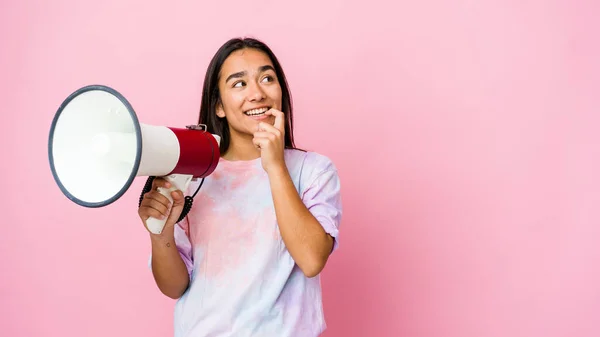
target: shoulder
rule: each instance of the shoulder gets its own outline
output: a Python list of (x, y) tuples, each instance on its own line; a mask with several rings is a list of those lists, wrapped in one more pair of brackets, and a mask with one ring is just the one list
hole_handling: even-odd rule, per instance
[(293, 149), (286, 149), (285, 152), (286, 164), (290, 173), (298, 178), (299, 188), (301, 190), (309, 185), (316, 179), (324, 174), (335, 175), (337, 178), (338, 169), (332, 160), (326, 155), (312, 151), (308, 151)]
[(337, 171), (337, 168), (332, 160), (327, 156), (323, 154), (311, 151), (307, 151), (294, 149), (286, 149), (285, 154), (286, 164), (290, 167), (295, 167), (300, 166), (304, 169), (314, 170), (318, 171), (329, 170), (333, 170)]

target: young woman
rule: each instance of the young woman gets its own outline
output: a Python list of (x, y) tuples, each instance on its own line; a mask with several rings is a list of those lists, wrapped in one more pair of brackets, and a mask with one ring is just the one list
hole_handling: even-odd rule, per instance
[[(144, 195), (139, 211), (143, 224), (150, 217), (166, 217), (167, 222), (161, 235), (150, 234), (152, 248), (151, 267), (157, 286), (165, 295), (178, 300), (175, 307), (175, 336), (245, 336), (310, 337), (320, 335), (325, 328), (319, 274), (325, 266), (329, 256), (337, 247), (337, 240), (342, 211), (339, 176), (334, 164), (325, 156), (312, 152), (296, 149), (293, 141), (292, 102), (283, 69), (269, 47), (254, 39), (231, 39), (219, 49), (209, 65), (204, 84), (199, 122), (208, 126), (208, 131), (221, 137), (221, 158), (215, 171), (203, 181), (189, 214), (179, 223), (184, 197), (182, 191), (173, 192), (173, 205), (155, 189), (169, 186), (164, 179), (155, 179), (151, 191)], [(196, 192), (199, 182), (194, 182), (188, 190)]]

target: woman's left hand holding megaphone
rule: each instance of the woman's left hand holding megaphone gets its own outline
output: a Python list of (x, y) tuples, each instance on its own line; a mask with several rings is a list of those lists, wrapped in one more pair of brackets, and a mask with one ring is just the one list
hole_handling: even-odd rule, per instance
[[(171, 192), (171, 196), (173, 200), (172, 206), (167, 197), (161, 194), (157, 189), (160, 187), (167, 189), (171, 187), (169, 182), (165, 179), (157, 176), (153, 181), (151, 190), (145, 194), (138, 210), (138, 213), (146, 228), (152, 235), (157, 235), (169, 238), (172, 238), (174, 234), (174, 226), (182, 212), (184, 204), (184, 194), (179, 190)], [(146, 222), (151, 217), (162, 220), (167, 219), (163, 231), (159, 234), (155, 234), (149, 231)]]

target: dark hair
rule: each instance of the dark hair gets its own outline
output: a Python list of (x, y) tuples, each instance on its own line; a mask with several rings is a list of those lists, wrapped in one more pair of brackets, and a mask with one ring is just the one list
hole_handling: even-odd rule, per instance
[(295, 149), (293, 133), (293, 117), (292, 100), (287, 81), (282, 68), (277, 58), (268, 46), (264, 43), (256, 39), (250, 38), (233, 38), (223, 44), (213, 57), (208, 67), (204, 80), (199, 117), (199, 124), (206, 124), (208, 132), (219, 135), (221, 138), (220, 149), (221, 153), (225, 153), (229, 147), (231, 138), (228, 124), (226, 118), (221, 118), (216, 115), (216, 108), (221, 100), (218, 84), (222, 65), (232, 52), (242, 49), (255, 49), (263, 52), (267, 54), (273, 64), (282, 92), (282, 111), (285, 115), (286, 120), (285, 127), (285, 148), (290, 148)]

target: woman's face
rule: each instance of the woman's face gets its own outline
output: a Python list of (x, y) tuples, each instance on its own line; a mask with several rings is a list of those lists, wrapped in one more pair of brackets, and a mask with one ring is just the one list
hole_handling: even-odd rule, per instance
[(274, 116), (264, 114), (267, 110), (273, 108), (281, 111), (282, 99), (282, 90), (271, 61), (267, 54), (255, 49), (243, 49), (234, 52), (225, 60), (220, 72), (219, 87), (221, 102), (217, 107), (216, 113), (220, 117), (226, 117), (230, 129), (232, 142), (243, 137), (251, 141), (260, 121), (274, 124)]

